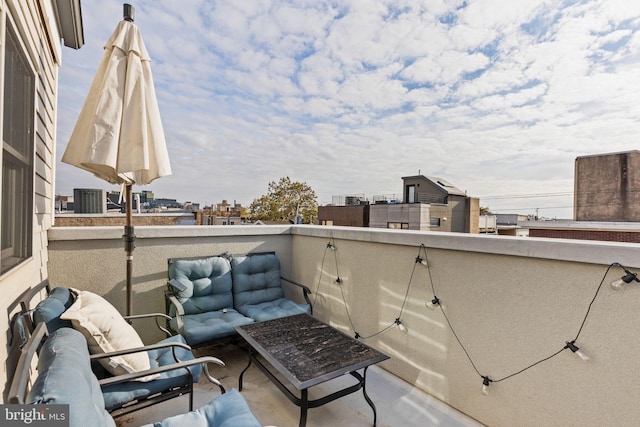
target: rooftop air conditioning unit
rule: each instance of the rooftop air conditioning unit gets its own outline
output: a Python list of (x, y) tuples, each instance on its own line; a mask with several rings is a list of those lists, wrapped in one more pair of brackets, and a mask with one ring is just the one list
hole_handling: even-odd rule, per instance
[(74, 213), (79, 214), (99, 214), (107, 212), (107, 199), (105, 190), (95, 189), (74, 189)]
[(360, 197), (354, 196), (346, 196), (345, 199), (345, 205), (348, 206), (352, 206), (359, 205), (361, 200)]

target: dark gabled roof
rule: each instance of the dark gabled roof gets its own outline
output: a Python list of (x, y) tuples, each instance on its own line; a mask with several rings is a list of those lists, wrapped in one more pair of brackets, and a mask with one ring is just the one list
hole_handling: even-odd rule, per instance
[(450, 195), (455, 195), (466, 196), (466, 192), (461, 190), (454, 186), (445, 179), (433, 176), (416, 175), (412, 176), (403, 177), (402, 180), (411, 179), (421, 179), (429, 181), (433, 184), (438, 187), (446, 193)]

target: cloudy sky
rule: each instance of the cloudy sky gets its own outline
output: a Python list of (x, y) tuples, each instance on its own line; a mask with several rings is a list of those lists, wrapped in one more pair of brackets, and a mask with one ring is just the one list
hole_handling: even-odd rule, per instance
[[(333, 196), (402, 194), (402, 177), (420, 174), (443, 177), (496, 212), (534, 214), (562, 218), (572, 217), (574, 159), (579, 156), (640, 149), (640, 0), (549, 1), (545, 0), (333, 0), (270, 1), (266, 0), (140, 0), (131, 2), (136, 7), (136, 21), (152, 59), (152, 68), (173, 174), (136, 190), (152, 190), (157, 196), (210, 204), (226, 199), (245, 205), (266, 192), (268, 183), (286, 175), (315, 189), (320, 204), (332, 203)], [(122, 16), (122, 1), (82, 1), (85, 44), (79, 51), (64, 49), (58, 104), (57, 194), (72, 194), (73, 187), (119, 189), (60, 161), (101, 56), (103, 45)]]

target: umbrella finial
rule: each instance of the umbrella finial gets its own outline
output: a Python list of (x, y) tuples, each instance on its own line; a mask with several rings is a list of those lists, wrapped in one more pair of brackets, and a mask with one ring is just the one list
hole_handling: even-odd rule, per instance
[(132, 5), (125, 3), (123, 6), (123, 16), (124, 20), (126, 20), (130, 22), (134, 22), (135, 9)]

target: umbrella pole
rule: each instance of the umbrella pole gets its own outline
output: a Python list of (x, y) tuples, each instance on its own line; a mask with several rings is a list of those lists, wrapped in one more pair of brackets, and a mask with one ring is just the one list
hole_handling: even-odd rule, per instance
[(123, 237), (126, 255), (126, 315), (128, 316), (132, 315), (132, 292), (133, 254), (135, 238), (133, 223), (132, 219), (133, 215), (132, 200), (132, 185), (128, 183), (125, 187), (126, 199), (126, 224), (124, 228), (124, 233)]
[[(133, 254), (135, 237), (132, 216), (133, 211), (132, 200), (132, 184), (126, 184), (126, 219), (125, 232), (123, 237), (125, 241), (126, 263), (126, 315), (128, 316), (132, 315), (132, 296)], [(125, 20), (133, 22), (135, 10), (130, 4), (123, 4), (123, 16)]]

